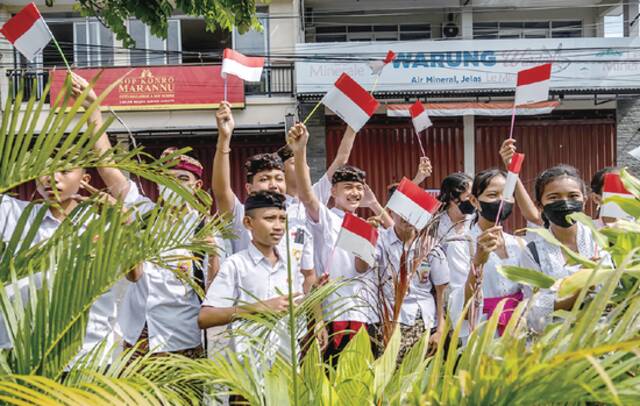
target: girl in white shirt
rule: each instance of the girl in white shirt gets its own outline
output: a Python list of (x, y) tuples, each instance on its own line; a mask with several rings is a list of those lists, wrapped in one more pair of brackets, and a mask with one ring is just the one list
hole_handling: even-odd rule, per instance
[(443, 203), (441, 209), (443, 214), (439, 216), (439, 220), (437, 238), (439, 242), (445, 243), (449, 240), (458, 238), (467, 232), (470, 224), (469, 220), (474, 211), (473, 206), (469, 200), (471, 192), (472, 179), (469, 175), (460, 172), (450, 174), (442, 181), (440, 192), (438, 199)]
[[(543, 218), (546, 226), (556, 239), (570, 249), (584, 257), (600, 261), (606, 266), (611, 266), (610, 256), (597, 245), (590, 230), (581, 224), (573, 222), (566, 217), (573, 213), (583, 211), (587, 195), (585, 184), (575, 168), (567, 165), (560, 165), (543, 171), (536, 180), (535, 191), (537, 205), (542, 208)], [(554, 278), (559, 279), (569, 276), (579, 270), (579, 266), (568, 265), (562, 249), (539, 238), (528, 244), (520, 259), (520, 266), (540, 271)], [(551, 319), (551, 314), (557, 309), (571, 310), (579, 293), (567, 298), (557, 298), (556, 293), (549, 290), (542, 290), (532, 298), (532, 303), (526, 317), (529, 325), (534, 331), (541, 332)], [(525, 289), (525, 296), (532, 296), (530, 289)]]
[(447, 254), (450, 261), (451, 280), (450, 309), (455, 322), (461, 315), (467, 301), (474, 300), (464, 322), (461, 337), (466, 337), (479, 322), (491, 317), (497, 306), (502, 300), (506, 300), (498, 324), (498, 334), (502, 335), (514, 309), (523, 297), (522, 287), (499, 274), (497, 270), (500, 265), (516, 265), (524, 247), (524, 242), (519, 238), (502, 231), (502, 227), (495, 225), (507, 220), (515, 203), (505, 200), (499, 222), (496, 222), (506, 180), (506, 172), (496, 169), (490, 169), (478, 173), (473, 182), (470, 200), (477, 213), (471, 228), (469, 241), (461, 241), (450, 244)]

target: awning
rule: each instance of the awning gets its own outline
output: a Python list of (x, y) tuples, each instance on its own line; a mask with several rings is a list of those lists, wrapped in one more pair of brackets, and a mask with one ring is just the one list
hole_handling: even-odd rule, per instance
[[(488, 102), (484, 103), (480, 102), (453, 102), (449, 103), (428, 103), (424, 104), (426, 110), (431, 117), (444, 117), (469, 115), (490, 116), (509, 116), (512, 114), (513, 102)], [(516, 107), (516, 115), (536, 115), (549, 114), (555, 108), (560, 105), (560, 101), (548, 101)], [(387, 117), (410, 117), (409, 110), (411, 104), (386, 104)]]

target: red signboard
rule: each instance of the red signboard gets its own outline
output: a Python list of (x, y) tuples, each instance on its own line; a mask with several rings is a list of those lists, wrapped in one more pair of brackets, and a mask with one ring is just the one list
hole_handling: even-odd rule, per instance
[[(224, 95), (224, 79), (220, 76), (221, 66), (155, 66), (153, 67), (126, 67), (95, 69), (73, 69), (75, 73), (89, 80), (102, 71), (101, 75), (95, 86), (96, 93), (100, 95), (109, 85), (119, 80), (119, 84), (112, 90), (102, 103), (102, 107), (110, 107), (116, 110), (161, 110), (192, 109), (208, 109), (217, 108)], [(233, 107), (244, 107), (244, 86), (242, 80), (229, 74), (227, 88), (227, 99)], [(63, 85), (66, 74), (64, 70), (52, 71), (51, 100), (55, 100)]]

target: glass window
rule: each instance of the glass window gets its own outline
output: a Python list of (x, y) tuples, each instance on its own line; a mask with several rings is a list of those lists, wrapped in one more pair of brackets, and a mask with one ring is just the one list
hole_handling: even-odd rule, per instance
[(163, 39), (152, 34), (148, 26), (138, 20), (129, 20), (129, 33), (135, 42), (135, 48), (130, 50), (130, 63), (135, 66), (140, 65), (153, 65), (180, 64), (182, 60), (180, 53), (182, 51), (181, 47), (180, 32), (180, 20), (168, 20), (168, 34), (167, 39)]
[(494, 39), (498, 38), (498, 23), (488, 22), (483, 22), (481, 23), (474, 23), (473, 28), (474, 38), (481, 39)]
[(551, 30), (553, 39), (554, 38), (582, 37), (582, 21), (552, 21), (552, 26)]
[(239, 52), (254, 55), (268, 55), (268, 44), (269, 22), (267, 15), (261, 13), (257, 15), (263, 27), (262, 31), (252, 30), (240, 35), (234, 27), (234, 49), (238, 50)]
[(83, 22), (78, 22), (74, 23), (74, 61), (77, 66), (109, 66), (113, 65), (114, 59), (114, 34), (97, 20), (88, 18)]

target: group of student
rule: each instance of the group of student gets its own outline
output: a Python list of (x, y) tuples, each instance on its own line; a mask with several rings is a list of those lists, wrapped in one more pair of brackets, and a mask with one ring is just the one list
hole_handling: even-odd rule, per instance
[[(268, 312), (277, 313), (289, 309), (289, 267), (293, 276), (293, 292), (298, 300), (328, 281), (341, 281), (314, 317), (327, 319), (313, 330), (326, 359), (335, 361), (356, 331), (365, 327), (375, 341), (389, 313), (381, 307), (393, 308), (393, 286), (409, 261), (419, 265), (409, 273), (408, 288), (396, 319), (401, 332), (401, 356), (428, 330), (430, 350), (448, 337), (445, 320), (447, 313), (453, 322), (464, 317), (463, 341), (478, 323), (493, 313), (500, 301), (506, 300), (496, 333), (501, 336), (515, 306), (529, 297), (532, 301), (525, 317), (531, 329), (540, 332), (551, 319), (554, 310), (571, 308), (577, 297), (558, 299), (550, 289), (535, 293), (497, 272), (500, 265), (517, 265), (536, 270), (554, 278), (564, 278), (578, 269), (568, 264), (560, 248), (530, 233), (520, 237), (506, 233), (501, 225), (512, 213), (516, 203), (531, 228), (546, 227), (560, 242), (583, 256), (605, 262), (611, 259), (597, 246), (588, 227), (566, 220), (569, 214), (582, 211), (589, 198), (600, 204), (604, 172), (617, 170), (608, 167), (595, 174), (590, 191), (576, 169), (564, 164), (544, 170), (536, 179), (533, 200), (519, 179), (515, 191), (515, 201), (502, 201), (507, 172), (496, 168), (479, 171), (473, 178), (463, 173), (451, 173), (442, 182), (439, 195), (441, 206), (434, 218), (436, 232), (426, 251), (419, 245), (418, 230), (378, 200), (367, 184), (365, 171), (347, 164), (356, 135), (348, 126), (334, 160), (319, 181), (312, 183), (307, 162), (308, 130), (299, 122), (288, 131), (286, 145), (276, 152), (254, 155), (245, 162), (247, 199), (242, 203), (232, 190), (229, 158), (234, 121), (229, 103), (222, 102), (215, 116), (218, 132), (213, 168), (212, 190), (218, 212), (230, 214), (233, 237), (229, 242), (211, 235), (220, 255), (210, 255), (201, 265), (207, 295), (201, 301), (194, 289), (175, 275), (176, 268), (192, 276), (196, 272), (194, 261), (162, 265), (146, 262), (127, 272), (125, 297), (118, 304), (112, 291), (102, 296), (91, 308), (81, 356), (103, 340), (113, 344), (117, 332), (126, 348), (135, 347), (139, 353), (176, 353), (195, 358), (204, 357), (203, 329), (226, 325), (232, 334), (232, 349), (242, 355), (251, 346), (246, 336), (232, 333), (245, 314)], [(78, 204), (76, 197), (81, 189), (89, 187), (90, 177), (82, 168), (39, 179), (36, 188), (46, 204), (55, 199), (38, 229), (35, 243), (49, 238), (61, 222)], [(380, 229), (373, 266), (336, 246), (345, 214), (356, 214), (360, 208), (367, 208), (375, 215), (367, 220)], [(168, 204), (171, 192), (161, 188), (157, 204), (142, 194), (138, 186), (117, 169), (104, 167), (97, 170), (112, 197), (120, 200), (136, 214), (143, 214), (158, 204)], [(170, 172), (185, 188), (194, 191), (202, 187), (203, 165), (191, 156), (180, 156)], [(28, 203), (3, 195), (0, 201), (0, 228), (3, 240), (8, 240)], [(516, 150), (516, 141), (507, 139), (501, 147), (502, 166), (507, 166)], [(413, 182), (419, 184), (431, 175), (431, 163), (423, 156)], [(94, 146), (99, 154), (112, 147), (105, 133)], [(11, 341), (4, 326), (0, 325), (0, 348), (11, 348)], [(88, 84), (81, 77), (73, 76), (73, 93), (80, 94)], [(102, 126), (102, 116), (97, 109), (90, 118), (96, 129)], [(179, 218), (188, 227), (198, 218), (196, 214)], [(463, 314), (467, 302), (476, 300), (475, 312)], [(613, 219), (596, 219), (600, 227)], [(190, 252), (174, 252), (178, 256), (190, 257)], [(284, 337), (280, 344), (285, 348), (290, 341)], [(97, 98), (90, 91), (87, 104)], [(396, 187), (390, 185), (388, 199)]]

